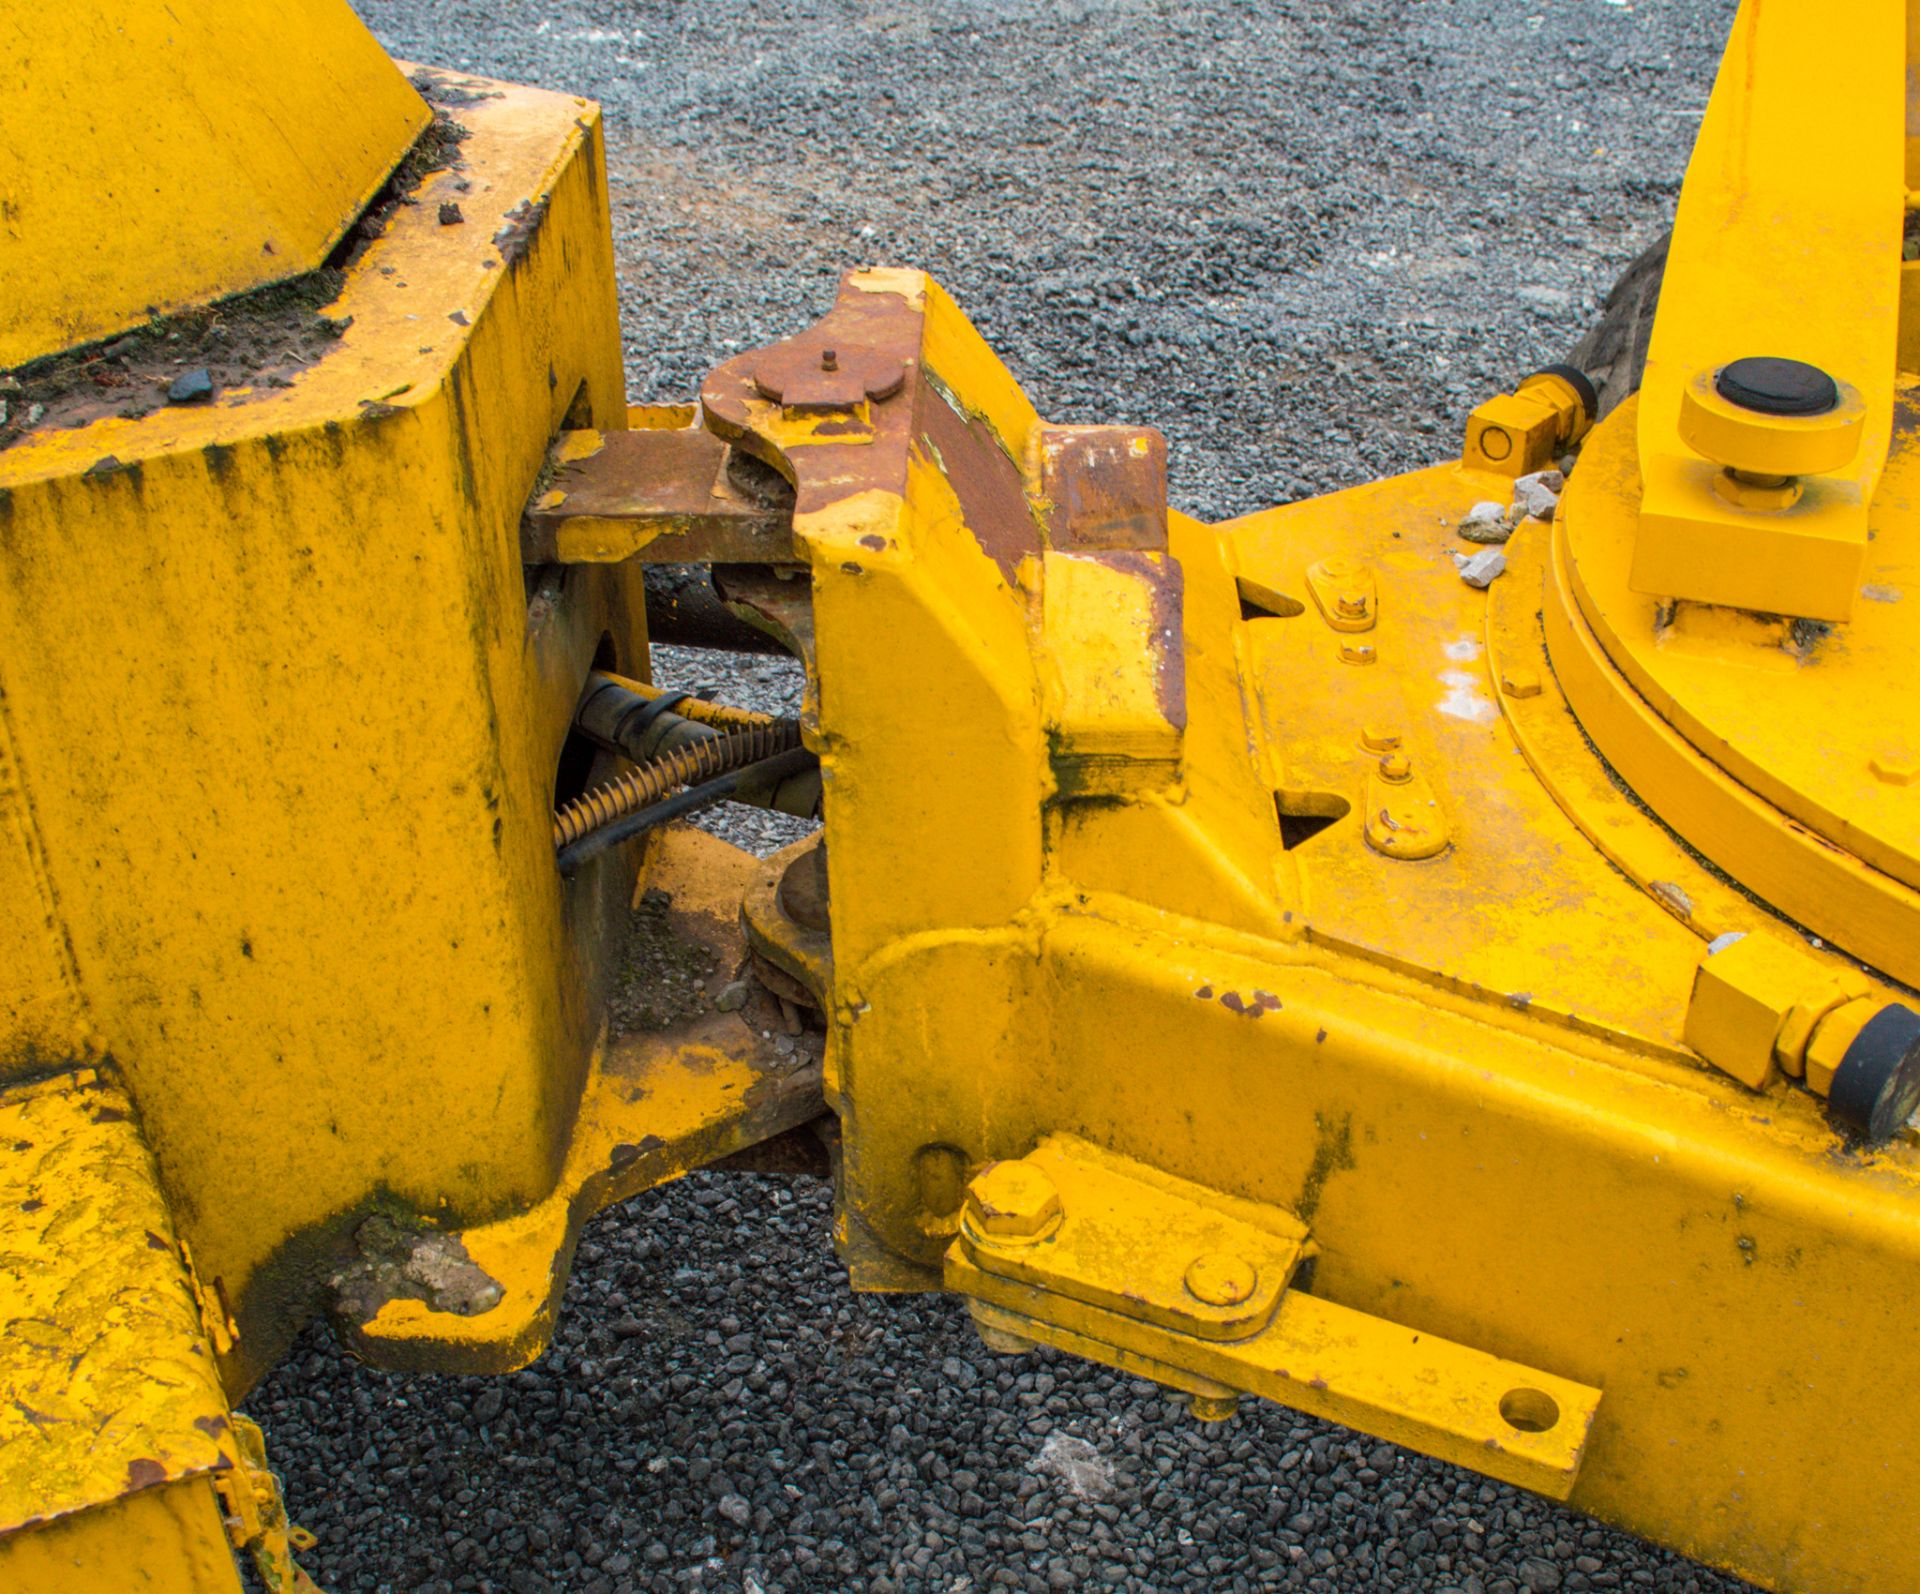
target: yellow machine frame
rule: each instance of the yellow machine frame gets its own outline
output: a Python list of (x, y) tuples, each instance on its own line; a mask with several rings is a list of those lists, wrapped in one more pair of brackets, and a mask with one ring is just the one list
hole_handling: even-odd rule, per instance
[[(333, 270), (323, 351), (206, 399), (27, 425), (0, 457), (0, 968), (0, 1582), (10, 1589), (239, 1587), (229, 1547), (247, 1547), (273, 1589), (309, 1588), (259, 1433), (231, 1407), (316, 1312), (383, 1366), (504, 1372), (545, 1348), (577, 1231), (595, 1209), (831, 1112), (838, 1245), (857, 1289), (957, 1291), (997, 1350), (1052, 1345), (1166, 1382), (1217, 1421), (1247, 1395), (1278, 1399), (1544, 1493), (1775, 1590), (1920, 1586), (1904, 1505), (1920, 1461), (1920, 1398), (1899, 1374), (1920, 1297), (1920, 1176), (1904, 986), (1920, 980), (1920, 739), (1898, 598), (1920, 564), (1914, 267), (1899, 266), (1909, 19), (1888, 0), (1834, 18), (1809, 0), (1742, 7), (1689, 173), (1643, 392), (1597, 425), (1579, 372), (1545, 371), (1475, 409), (1459, 460), (1215, 526), (1167, 510), (1164, 442), (1145, 428), (1049, 426), (943, 290), (917, 271), (855, 272), (816, 327), (720, 365), (688, 409), (625, 407), (598, 113), (587, 101), (391, 66), (332, 0), (288, 8), (322, 47), (293, 60), (232, 16), (224, 59), (304, 78), (262, 112), (237, 81), (219, 95), (324, 173), (286, 222), (288, 275)], [(574, 725), (588, 678), (647, 697), (643, 565), (711, 562), (734, 609), (777, 634), (806, 665), (804, 736), (824, 782), (824, 832), (765, 862), (679, 828), (556, 869), (554, 809), (620, 766)], [(151, 282), (86, 278), (15, 328), (13, 398), (110, 356), (84, 340), (279, 279), (250, 251)], [(655, 915), (674, 959), (739, 973), (738, 998), (629, 1034), (607, 1017), (634, 904)], [(1461, 517), (1579, 448), (1555, 514), (1518, 523), (1491, 586), (1460, 579)], [(1725, 398), (1724, 367), (1756, 353), (1834, 373), (1831, 408), (1783, 422)], [(245, 184), (197, 179), (173, 131), (155, 128), (156, 172), (252, 226)], [(0, 264), (9, 283), (69, 228), (52, 175), (35, 179), (48, 230)], [(125, 52), (122, 72), (182, 75), (197, 49), (186, 37)], [(53, 66), (85, 35), (14, 18)], [(1787, 217), (1804, 247), (1763, 271), (1750, 263)], [(784, 478), (791, 502), (744, 495), (743, 461)]]

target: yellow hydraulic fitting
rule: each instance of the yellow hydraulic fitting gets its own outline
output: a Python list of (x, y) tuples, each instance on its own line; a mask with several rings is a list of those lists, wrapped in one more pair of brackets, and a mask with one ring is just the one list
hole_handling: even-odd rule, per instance
[(1874, 1145), (1885, 1141), (1920, 1105), (1920, 1014), (1871, 994), (1866, 977), (1821, 963), (1809, 951), (1763, 932), (1732, 933), (1716, 938), (1699, 965), (1685, 1024), (1685, 1041), (1720, 1070), (1756, 1090), (1764, 1088), (1776, 1064), (1828, 1100), (1830, 1115), (1845, 1135)]
[(1808, 1088), (1820, 1095), (1829, 1095), (1835, 1078), (1851, 1045), (1880, 1009), (1878, 1003), (1863, 997), (1847, 1002), (1818, 1021), (1809, 1036), (1803, 1055), (1804, 1078)]
[(1805, 951), (1764, 932), (1733, 933), (1714, 939), (1700, 963), (1686, 1017), (1684, 1039), (1714, 1066), (1754, 1090), (1764, 1088), (1775, 1065), (1775, 1042), (1797, 1005), (1807, 993), (1825, 989), (1830, 977), (1828, 970)]
[(1551, 466), (1558, 455), (1580, 440), (1598, 416), (1598, 398), (1590, 379), (1574, 366), (1551, 365), (1526, 377), (1513, 393), (1496, 395), (1476, 406), (1466, 425), (1462, 461), (1467, 467), (1516, 478)]

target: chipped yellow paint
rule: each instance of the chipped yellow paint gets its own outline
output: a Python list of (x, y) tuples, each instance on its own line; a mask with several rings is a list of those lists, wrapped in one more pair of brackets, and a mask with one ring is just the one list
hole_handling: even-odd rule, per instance
[(202, 1329), (198, 1304), (177, 1250), (171, 1219), (127, 1096), (112, 1078), (90, 1071), (17, 1087), (0, 1096), (0, 1339), (0, 1534), (233, 1465), (226, 1402)]
[(1040, 687), (1052, 747), (1051, 766), (1059, 786), (1084, 795), (1131, 796), (1171, 785), (1177, 779), (1185, 717), (1184, 691), (1170, 698), (1169, 685), (1180, 687), (1182, 665), (1170, 627), (1179, 614), (1178, 568), (1164, 554), (1095, 555), (1047, 550), (1036, 575), (1041, 594)]
[(911, 268), (875, 267), (852, 273), (847, 278), (848, 284), (858, 291), (881, 294), (891, 294), (904, 299), (916, 309), (924, 308), (930, 280), (924, 272)]

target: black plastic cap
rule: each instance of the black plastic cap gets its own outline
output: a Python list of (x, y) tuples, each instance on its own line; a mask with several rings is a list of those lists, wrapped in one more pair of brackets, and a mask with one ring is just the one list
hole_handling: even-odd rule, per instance
[(1873, 1147), (1885, 1143), (1920, 1106), (1920, 1014), (1901, 1004), (1889, 1004), (1867, 1022), (1844, 1055), (1830, 1087), (1829, 1108), (1834, 1124), (1851, 1138)]
[(1733, 361), (1715, 375), (1715, 390), (1730, 403), (1757, 413), (1779, 416), (1823, 415), (1839, 404), (1839, 388), (1832, 377), (1815, 365), (1779, 357), (1748, 357)]
[(1598, 418), (1599, 394), (1587, 374), (1575, 366), (1557, 362), (1543, 367), (1533, 375), (1549, 375), (1563, 380), (1575, 390), (1587, 421), (1589, 425)]

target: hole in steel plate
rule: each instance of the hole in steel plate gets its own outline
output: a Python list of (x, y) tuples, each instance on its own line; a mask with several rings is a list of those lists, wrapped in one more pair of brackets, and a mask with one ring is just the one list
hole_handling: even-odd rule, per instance
[(1264, 618), (1290, 618), (1304, 613), (1304, 604), (1299, 600), (1265, 583), (1243, 576), (1235, 578), (1243, 622)]
[(1311, 791), (1276, 793), (1275, 800), (1283, 850), (1290, 851), (1308, 841), (1351, 811), (1351, 803), (1339, 794)]
[(1554, 1399), (1544, 1391), (1529, 1387), (1517, 1387), (1506, 1392), (1499, 1401), (1500, 1414), (1510, 1427), (1524, 1433), (1542, 1433), (1551, 1429), (1559, 1422), (1560, 1410)]

